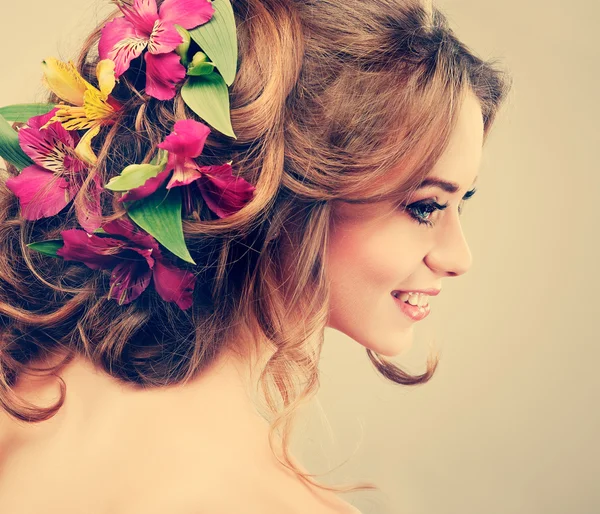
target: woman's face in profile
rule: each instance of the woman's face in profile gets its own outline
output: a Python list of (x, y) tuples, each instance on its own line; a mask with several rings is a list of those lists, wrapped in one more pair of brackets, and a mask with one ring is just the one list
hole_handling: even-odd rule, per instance
[[(465, 194), (472, 189), (480, 166), (483, 142), (483, 122), (481, 108), (475, 95), (469, 91), (462, 106), (457, 123), (446, 150), (434, 167), (429, 177), (457, 184), (460, 188), (453, 193), (436, 186), (427, 186), (417, 191), (404, 211), (392, 201), (361, 205), (338, 202), (334, 205), (335, 221), (331, 227), (326, 266), (331, 288), (329, 319), (327, 325), (344, 333), (364, 346), (385, 356), (396, 356), (412, 344), (412, 329), (416, 321), (403, 312), (400, 299), (393, 298), (392, 291), (410, 291), (422, 289), (443, 289), (443, 278), (462, 275), (471, 267), (472, 257), (463, 233), (459, 213)], [(447, 207), (438, 211), (430, 205), (436, 202)], [(415, 218), (425, 221), (421, 225)]]

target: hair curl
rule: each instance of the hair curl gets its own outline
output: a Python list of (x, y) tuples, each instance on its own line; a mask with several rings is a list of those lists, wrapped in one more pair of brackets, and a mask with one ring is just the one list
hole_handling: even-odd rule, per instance
[[(442, 12), (417, 0), (232, 0), (238, 30), (239, 52), (238, 76), (230, 89), (231, 117), (237, 140), (212, 131), (199, 161), (203, 166), (232, 160), (235, 171), (257, 187), (254, 199), (236, 214), (219, 220), (199, 201), (196, 215), (183, 221), (186, 243), (197, 266), (193, 307), (186, 311), (161, 300), (152, 289), (130, 304), (121, 306), (108, 298), (108, 274), (39, 254), (26, 246), (28, 242), (59, 238), (61, 230), (76, 226), (73, 205), (61, 215), (29, 223), (19, 216), (17, 198), (0, 182), (0, 406), (18, 421), (38, 422), (51, 418), (65, 401), (66, 387), (61, 378), (61, 399), (52, 407), (40, 408), (19, 397), (13, 389), (20, 375), (38, 370), (56, 374), (67, 361), (43, 370), (32, 365), (37, 360), (60, 351), (83, 356), (118, 379), (147, 388), (186, 382), (203, 371), (226, 347), (247, 356), (266, 343), (275, 350), (259, 378), (272, 419), (269, 441), (278, 433), (283, 444), (283, 464), (318, 487), (339, 492), (378, 488), (372, 484), (336, 487), (319, 484), (293, 464), (287, 451), (295, 409), (314, 396), (319, 386), (318, 363), (328, 311), (328, 291), (324, 261), (333, 200), (364, 202), (409, 195), (414, 191), (446, 148), (465, 91), (473, 91), (481, 103), (485, 141), (499, 108), (511, 86), (509, 75), (475, 56), (454, 34)], [(113, 94), (124, 106), (117, 121), (94, 140), (98, 159), (75, 202), (80, 202), (97, 174), (104, 184), (130, 163), (148, 162), (177, 119), (196, 118), (178, 95), (171, 101), (158, 101), (144, 94), (143, 60), (138, 58), (121, 78)], [(382, 375), (394, 383), (411, 385), (427, 383), (437, 367), (438, 356), (429, 357), (426, 372), (415, 377), (368, 349), (367, 356)], [(116, 10), (88, 36), (75, 66), (93, 84), (101, 26), (120, 12)], [(124, 215), (123, 206), (105, 189), (101, 205), (107, 221)], [(246, 347), (231, 347), (240, 326), (253, 336)], [(9, 176), (19, 172), (8, 165)]]

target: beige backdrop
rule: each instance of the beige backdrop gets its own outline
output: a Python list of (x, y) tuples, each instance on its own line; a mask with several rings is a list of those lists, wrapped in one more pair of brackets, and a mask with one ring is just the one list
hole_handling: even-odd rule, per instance
[[(514, 88), (485, 148), (477, 195), (468, 203), (462, 218), (474, 261), (469, 273), (456, 280), (444, 280), (444, 293), (432, 301), (432, 314), (415, 328), (415, 343), (408, 353), (395, 359), (415, 373), (423, 370), (429, 342), (434, 338), (443, 355), (433, 382), (413, 389), (388, 384), (374, 372), (361, 346), (329, 328), (322, 366), (322, 386), (317, 403), (306, 409), (294, 446), (299, 458), (316, 473), (341, 464), (325, 481), (375, 480), (384, 493), (354, 493), (346, 497), (366, 514), (596, 514), (600, 512), (599, 377), (596, 366), (600, 356), (597, 322), (600, 317), (600, 304), (593, 289), (598, 288), (600, 175), (596, 157), (600, 142), (598, 97), (600, 90), (598, 24), (600, 5), (596, 0), (565, 2), (561, 0), (444, 0), (436, 3), (445, 11), (458, 35), (482, 57), (500, 59), (514, 76)], [(93, 23), (109, 10), (106, 2), (86, 0), (31, 0), (21, 3), (2, 0), (0, 105), (42, 100), (40, 61), (47, 56), (70, 58)]]

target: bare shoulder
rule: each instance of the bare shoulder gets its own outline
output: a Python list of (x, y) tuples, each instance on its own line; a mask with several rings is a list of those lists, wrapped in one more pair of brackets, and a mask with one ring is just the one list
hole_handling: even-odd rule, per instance
[[(200, 500), (200, 504), (196, 506), (201, 512), (220, 513), (243, 512), (247, 514), (304, 514), (308, 512), (312, 514), (362, 514), (357, 508), (345, 501), (338, 494), (305, 483), (289, 470), (271, 470), (254, 468), (241, 464), (233, 474), (223, 475), (219, 478), (213, 475), (211, 479), (211, 493)], [(297, 466), (303, 471), (303, 467)]]
[(305, 514), (309, 512), (313, 514), (363, 514), (357, 508), (338, 497), (333, 493), (316, 495), (300, 495), (290, 496), (277, 489), (276, 483), (272, 489), (264, 488), (258, 491), (249, 491), (243, 486), (234, 486), (227, 489), (213, 489), (209, 497), (205, 497), (194, 506), (202, 512), (209, 512), (213, 514), (228, 514), (234, 512), (244, 512), (244, 514)]
[[(149, 454), (150, 444), (142, 444), (145, 453), (134, 452), (132, 448), (117, 441), (110, 445), (110, 455), (72, 444), (57, 445), (57, 438), (43, 437), (43, 433), (27, 431), (0, 409), (0, 512), (44, 512), (51, 514), (68, 511), (73, 505), (92, 500), (100, 512), (105, 508), (116, 514), (148, 514), (206, 512), (213, 514), (229, 514), (236, 512), (253, 514), (362, 514), (357, 509), (333, 492), (307, 485), (290, 470), (277, 465), (268, 451), (255, 448), (251, 451), (231, 444), (219, 444), (213, 440), (212, 444), (192, 452), (190, 446), (181, 447), (181, 451), (167, 452), (160, 459), (156, 452)], [(83, 474), (79, 462), (81, 453), (88, 455), (86, 470)], [(33, 480), (37, 485), (38, 495), (27, 495)], [(52, 511), (39, 502), (54, 498)], [(302, 472), (307, 471), (293, 458), (293, 462)], [(50, 471), (55, 470), (60, 463), (60, 477)]]

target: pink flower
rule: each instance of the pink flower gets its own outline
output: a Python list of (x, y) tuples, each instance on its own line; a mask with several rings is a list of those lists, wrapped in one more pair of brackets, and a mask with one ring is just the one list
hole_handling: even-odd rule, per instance
[(134, 0), (132, 6), (118, 2), (118, 6), (124, 16), (116, 18), (104, 26), (99, 43), (99, 51), (100, 59), (112, 59), (116, 64), (115, 74), (118, 78), (129, 68), (131, 61), (141, 55), (144, 50), (149, 49), (144, 56), (146, 64), (146, 93), (151, 96), (160, 100), (167, 100), (173, 98), (175, 94), (174, 86), (186, 77), (186, 69), (180, 62), (180, 57), (174, 51), (183, 39), (175, 27), (176, 24), (186, 29), (192, 29), (209, 21), (213, 14), (214, 8), (209, 0), (165, 0), (158, 11), (155, 0)]
[[(64, 130), (60, 122), (50, 123), (46, 128), (42, 128), (56, 113), (58, 109), (56, 108), (46, 114), (30, 118), (25, 126), (18, 131), (19, 143), (24, 152), (33, 160), (34, 164), (24, 169), (18, 176), (9, 178), (6, 182), (7, 187), (19, 198), (22, 216), (30, 221), (58, 214), (78, 193), (85, 178), (85, 174), (90, 164), (78, 151), (79, 136), (77, 132)], [(76, 203), (76, 214), (80, 225), (86, 230), (92, 232), (101, 225), (100, 195), (102, 188), (99, 179), (95, 179), (91, 192), (92, 198), (86, 198), (84, 209), (79, 209)]]
[(149, 284), (152, 278), (157, 293), (167, 302), (175, 302), (183, 311), (191, 306), (196, 277), (193, 273), (178, 268), (169, 263), (162, 254), (156, 240), (150, 235), (136, 228), (128, 219), (123, 218), (107, 223), (103, 228), (105, 232), (117, 237), (103, 237), (76, 229), (70, 229), (61, 232), (64, 244), (56, 253), (66, 260), (82, 262), (91, 269), (112, 268), (108, 299), (115, 298), (120, 305), (127, 304), (139, 297)]
[(132, 189), (122, 196), (119, 201), (132, 201), (141, 199), (153, 193), (171, 176), (166, 188), (169, 189), (176, 186), (190, 186), (184, 189), (186, 212), (191, 210), (190, 196), (194, 192), (189, 188), (197, 188), (205, 201), (208, 207), (221, 218), (226, 217), (238, 211), (251, 199), (256, 188), (242, 178), (233, 176), (233, 170), (230, 164), (225, 164), (218, 166), (199, 166), (193, 159), (201, 154), (210, 131), (206, 125), (191, 119), (175, 122), (174, 130), (158, 147), (168, 152), (168, 159), (165, 169), (156, 176), (147, 180), (142, 186)]

